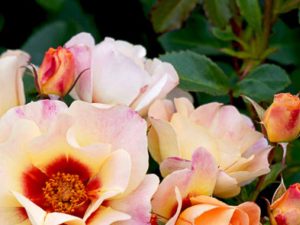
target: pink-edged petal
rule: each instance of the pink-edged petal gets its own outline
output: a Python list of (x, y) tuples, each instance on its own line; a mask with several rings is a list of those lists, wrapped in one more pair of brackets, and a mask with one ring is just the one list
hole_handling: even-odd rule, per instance
[[(149, 139), (149, 150), (154, 159), (159, 163), (166, 158), (174, 156), (180, 155), (176, 134), (173, 128), (169, 123), (162, 120), (151, 118), (150, 119), (150, 120), (152, 127), (149, 132), (153, 132), (152, 136), (148, 137)], [(153, 138), (151, 137), (155, 138), (157, 139), (151, 139)]]
[(86, 224), (89, 225), (102, 225), (115, 224), (116, 222), (123, 221), (130, 219), (130, 215), (120, 212), (109, 207), (103, 207), (101, 206), (97, 211), (93, 213), (91, 217), (87, 220)]
[(29, 60), (29, 56), (27, 53), (20, 51), (8, 51), (1, 55), (0, 60), (0, 83), (3, 84), (0, 90), (0, 115), (2, 115), (9, 109), (15, 106), (25, 104), (25, 98), (22, 78), (25, 70), (25, 66), (26, 66)]
[(62, 224), (71, 225), (85, 225), (85, 223), (82, 219), (75, 216), (69, 215), (70, 214), (59, 213), (53, 212), (55, 213), (48, 213), (45, 218), (45, 223), (44, 221), (43, 225), (58, 225)]
[(236, 179), (230, 176), (226, 173), (223, 171), (219, 171), (217, 180), (214, 192), (214, 195), (220, 197), (226, 198), (231, 197), (237, 195), (240, 191), (240, 187)]
[(58, 114), (68, 109), (66, 104), (60, 101), (50, 100), (40, 100), (40, 101), (28, 103), (28, 104), (14, 108), (10, 110), (1, 118), (0, 125), (0, 142), (6, 138), (10, 131), (10, 129), (17, 120), (24, 119), (30, 120), (36, 123), (36, 124), (40, 129), (42, 133), (46, 133), (53, 122), (56, 118)]
[[(191, 168), (176, 171), (170, 174), (163, 180), (154, 196), (152, 202), (153, 208), (153, 212), (166, 218), (170, 218), (174, 209), (176, 206), (176, 200), (174, 196), (169, 194), (177, 186), (180, 192), (183, 199), (198, 195), (211, 195), (215, 187), (218, 169), (214, 159), (210, 153), (203, 149), (199, 148), (194, 153), (192, 157), (192, 164)], [(164, 202), (164, 204), (160, 203)]]
[[(92, 102), (92, 85), (91, 68), (90, 70), (91, 64), (91, 60), (93, 47), (95, 46), (95, 42), (93, 38), (90, 34), (82, 32), (70, 39), (65, 45), (66, 49), (67, 48), (73, 53), (76, 67), (75, 72), (76, 77), (80, 75), (80, 77), (75, 87), (75, 90), (72, 91), (71, 94), (74, 98), (83, 100), (88, 102)], [(86, 71), (82, 73), (85, 69)]]
[(160, 165), (160, 171), (162, 176), (164, 177), (171, 173), (175, 171), (180, 170), (187, 168), (191, 168), (191, 166), (192, 162), (190, 160), (186, 160), (178, 157), (168, 157), (170, 158), (166, 158)]
[(133, 192), (123, 198), (110, 201), (109, 200), (109, 204), (112, 208), (125, 213), (131, 216), (131, 219), (123, 222), (117, 223), (115, 224), (130, 225), (139, 225), (148, 224), (150, 220), (151, 216), (150, 212), (151, 210), (151, 199), (158, 186), (159, 182), (158, 176), (154, 175), (146, 175), (145, 179)]
[(13, 194), (19, 202), (25, 209), (29, 219), (31, 221), (32, 225), (44, 225), (45, 218), (47, 214), (45, 211), (35, 204), (28, 199), (24, 196), (17, 192), (13, 192)]
[(91, 67), (91, 72), (93, 79), (93, 101), (112, 104), (116, 103), (130, 105), (139, 94), (142, 88), (149, 83), (150, 76), (129, 57), (119, 51), (115, 45), (114, 40), (110, 39), (106, 39), (94, 48)]
[[(28, 218), (24, 210), (24, 208), (20, 207), (0, 207), (0, 211), (1, 225), (17, 225), (25, 223), (27, 221), (28, 223)], [(30, 225), (30, 223), (28, 224)]]
[(167, 225), (175, 225), (176, 222), (178, 218), (182, 208), (182, 197), (178, 188), (176, 186), (175, 189), (175, 195), (177, 203), (176, 211), (174, 215), (170, 218), (166, 224)]
[[(111, 143), (112, 152), (119, 149), (123, 149), (129, 153), (131, 159), (132, 165), (130, 181), (126, 191), (128, 193), (136, 188), (143, 180), (148, 168), (148, 152), (147, 150), (146, 123), (136, 112), (129, 108), (124, 106), (118, 106), (102, 109), (89, 104), (77, 101), (70, 106), (70, 112), (76, 119), (76, 123), (72, 128), (78, 142), (85, 146), (97, 143)], [(85, 132), (81, 132), (83, 128)], [(129, 139), (127, 137), (135, 137)]]

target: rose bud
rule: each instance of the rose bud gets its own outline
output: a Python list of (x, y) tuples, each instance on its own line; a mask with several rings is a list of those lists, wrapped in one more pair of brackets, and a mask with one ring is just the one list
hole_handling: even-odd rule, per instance
[(267, 132), (268, 139), (272, 142), (289, 142), (297, 138), (299, 134), (300, 130), (300, 100), (298, 96), (291, 95), (290, 93), (281, 93), (274, 96), (273, 102), (270, 106), (266, 111), (263, 118), (263, 123)]
[(295, 225), (300, 224), (300, 185), (299, 183), (295, 183), (289, 187), (287, 191), (270, 206), (271, 212), (271, 219), (273, 222), (273, 224), (280, 225)]
[(68, 49), (61, 47), (56, 48), (58, 49), (51, 48), (46, 52), (42, 63), (38, 71), (37, 77), (37, 81), (40, 94), (45, 95), (56, 95), (62, 97), (66, 95), (69, 91), (74, 83), (75, 71), (75, 61), (72, 53)]

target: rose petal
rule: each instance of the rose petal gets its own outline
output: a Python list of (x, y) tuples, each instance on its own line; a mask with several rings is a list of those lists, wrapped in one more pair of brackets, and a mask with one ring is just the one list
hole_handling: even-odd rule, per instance
[[(159, 182), (158, 176), (154, 175), (146, 175), (145, 179), (137, 189), (135, 190), (127, 196), (121, 199), (117, 199), (115, 200), (109, 201), (109, 205), (116, 210), (124, 212), (131, 215), (131, 219), (127, 221), (122, 222), (119, 224), (126, 225), (135, 225), (148, 224), (150, 220), (151, 214), (150, 216), (151, 206), (151, 199), (158, 186)], [(115, 223), (118, 224), (120, 223)]]

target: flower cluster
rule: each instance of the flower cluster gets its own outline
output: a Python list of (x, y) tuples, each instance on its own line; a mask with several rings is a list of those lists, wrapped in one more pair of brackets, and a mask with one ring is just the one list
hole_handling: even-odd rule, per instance
[[(300, 99), (287, 93), (276, 95), (274, 102), (261, 118), (266, 134), (258, 131), (250, 118), (238, 111), (236, 107), (215, 102), (205, 104), (195, 108), (190, 95), (174, 88), (180, 83), (178, 75), (172, 64), (155, 59), (147, 59), (144, 47), (107, 37), (97, 45), (90, 34), (80, 33), (69, 40), (63, 47), (51, 48), (46, 52), (42, 63), (31, 67), (34, 76), (37, 93), (43, 99), (25, 104), (25, 98), (22, 79), (25, 69), (30, 64), (30, 55), (21, 51), (8, 51), (0, 57), (0, 81), (4, 84), (0, 92), (0, 176), (2, 183), (0, 190), (0, 222), (5, 225), (58, 225), (62, 224), (91, 225), (109, 224), (128, 225), (156, 225), (160, 224), (175, 225), (195, 224), (200, 225), (260, 225), (262, 216), (260, 207), (249, 198), (231, 205), (226, 199), (238, 196), (245, 185), (255, 181), (258, 188), (270, 170), (270, 154), (272, 142), (288, 142), (298, 137), (300, 130)], [(299, 184), (294, 184), (269, 205), (269, 219), (272, 225), (300, 225), (300, 199)], [(158, 174), (147, 174), (149, 163), (148, 149), (151, 156), (160, 168)], [(63, 102), (64, 96), (70, 93), (74, 100), (69, 107)]]

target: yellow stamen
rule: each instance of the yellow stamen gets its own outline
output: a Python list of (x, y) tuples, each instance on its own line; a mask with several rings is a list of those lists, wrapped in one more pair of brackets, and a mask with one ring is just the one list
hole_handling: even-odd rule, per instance
[(66, 173), (62, 173), (58, 172), (58, 173), (52, 175), (52, 177), (45, 183), (45, 187), (43, 189), (44, 197), (47, 203), (52, 207), (53, 211), (71, 214), (72, 213), (86, 202), (88, 198), (85, 188), (85, 186), (79, 178), (79, 176), (77, 175)]

